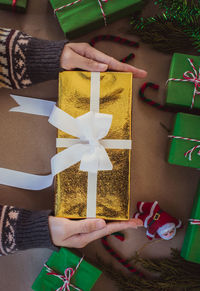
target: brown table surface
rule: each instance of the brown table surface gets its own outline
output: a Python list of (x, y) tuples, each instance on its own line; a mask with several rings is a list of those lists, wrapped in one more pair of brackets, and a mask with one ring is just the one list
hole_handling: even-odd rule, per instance
[[(149, 96), (157, 95), (157, 100), (164, 101), (165, 91), (165, 84), (168, 74), (171, 56), (160, 53), (141, 43), (140, 48), (135, 49), (117, 44), (101, 42), (97, 44), (97, 48), (119, 59), (133, 51), (137, 57), (129, 63), (148, 71), (148, 77), (144, 80), (133, 80), (133, 122), (132, 189), (132, 211), (135, 211), (136, 201), (151, 201), (158, 200), (163, 209), (186, 222), (191, 210), (200, 172), (194, 169), (170, 165), (166, 162), (168, 146), (168, 140), (167, 133), (159, 123), (163, 123), (168, 128), (172, 128), (174, 114), (162, 112), (142, 103), (138, 97), (138, 89), (144, 81), (150, 81), (160, 84), (160, 89), (158, 93), (149, 90)], [(0, 166), (34, 173), (47, 173), (50, 169), (50, 158), (55, 152), (56, 129), (49, 125), (46, 118), (7, 112), (15, 103), (9, 96), (10, 92), (25, 96), (57, 100), (57, 81), (52, 81), (33, 86), (27, 89), (17, 91), (4, 89), (0, 90), (0, 106), (1, 110), (0, 119), (0, 134), (1, 138), (0, 147), (1, 151)], [(8, 290), (25, 291), (31, 290), (31, 285), (52, 251), (45, 249), (35, 249), (0, 258), (0, 270), (1, 290)], [(48, 0), (35, 0), (30, 2), (26, 14), (19, 14), (0, 10), (0, 26), (18, 29), (36, 37), (54, 40), (63, 39), (63, 34), (54, 16)], [(0, 203), (36, 210), (53, 208), (54, 193), (53, 188), (42, 191), (34, 192), (11, 188), (0, 185)], [(141, 228), (137, 230), (129, 230), (125, 232), (126, 240), (122, 243), (112, 237), (110, 241), (115, 249), (125, 258), (129, 258), (148, 241), (145, 235), (145, 230)], [(185, 228), (179, 231), (172, 241), (161, 241), (155, 244), (149, 245), (142, 252), (143, 256), (168, 256), (172, 247), (181, 248), (185, 231)], [(110, 33), (134, 40), (138, 40), (135, 36), (129, 35), (127, 31), (129, 18), (115, 22), (106, 28), (100, 29), (80, 38), (75, 41), (87, 42), (94, 36), (101, 34)], [(84, 251), (86, 256), (95, 260), (96, 254), (100, 255), (105, 261), (113, 263), (116, 267), (120, 267), (117, 262), (106, 253), (99, 240), (87, 246)], [(117, 289), (113, 282), (103, 275), (94, 288), (95, 291), (106, 290), (112, 291)], [(154, 8), (151, 2), (146, 10), (146, 14), (151, 14)]]

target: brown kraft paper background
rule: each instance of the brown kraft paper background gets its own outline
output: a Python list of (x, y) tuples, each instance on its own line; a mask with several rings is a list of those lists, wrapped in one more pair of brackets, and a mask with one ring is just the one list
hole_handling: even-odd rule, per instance
[[(102, 51), (119, 59), (133, 51), (137, 56), (129, 64), (148, 70), (148, 75), (145, 80), (133, 80), (133, 125), (132, 132), (133, 140), (131, 197), (132, 195), (131, 212), (135, 211), (136, 202), (140, 200), (147, 201), (158, 200), (161, 207), (166, 211), (186, 222), (191, 210), (199, 176), (198, 170), (170, 165), (166, 162), (168, 143), (167, 133), (160, 124), (164, 124), (167, 128), (171, 128), (173, 123), (173, 114), (160, 111), (142, 103), (138, 97), (138, 90), (141, 84), (146, 81), (151, 81), (161, 85), (158, 94), (150, 89), (146, 92), (151, 96), (155, 96), (157, 100), (161, 101), (165, 95), (165, 84), (168, 74), (171, 56), (160, 53), (141, 43), (140, 48), (135, 49), (117, 44), (101, 42), (96, 47)], [(58, 81), (51, 81), (20, 90), (0, 89), (0, 152), (0, 167), (4, 167), (37, 174), (47, 174), (50, 170), (50, 159), (55, 153), (56, 129), (49, 125), (46, 117), (7, 112), (17, 104), (8, 95), (12, 93), (29, 97), (36, 97), (51, 100), (57, 100)], [(36, 249), (17, 253), (9, 256), (0, 258), (1, 290), (31, 291), (31, 285), (52, 251), (45, 249)], [(0, 26), (18, 29), (36, 37), (54, 40), (58, 40), (64, 37), (51, 8), (47, 0), (31, 0), (26, 14), (19, 14), (0, 10)], [(54, 197), (53, 187), (38, 192), (17, 189), (0, 185), (0, 203), (17, 206), (23, 208), (35, 210), (46, 209), (53, 209)], [(129, 258), (149, 240), (145, 236), (145, 230), (141, 228), (137, 230), (129, 230), (125, 231), (126, 240), (122, 243), (112, 237), (110, 241), (115, 249), (125, 258)], [(181, 248), (186, 228), (179, 230), (173, 241), (162, 241), (148, 246), (143, 250), (142, 254), (149, 257), (168, 256), (172, 247)], [(109, 26), (90, 33), (76, 40), (76, 42), (87, 42), (93, 37), (100, 34), (114, 34), (134, 40), (138, 40), (135, 36), (129, 35), (127, 31), (129, 18), (115, 22)], [(85, 247), (84, 254), (95, 261), (96, 253), (108, 262), (112, 262), (117, 268), (121, 268), (118, 263), (105, 252), (99, 240)], [(111, 291), (117, 289), (113, 282), (105, 276), (95, 284), (94, 291), (106, 290)], [(151, 2), (146, 9), (145, 14), (152, 14), (153, 6)]]

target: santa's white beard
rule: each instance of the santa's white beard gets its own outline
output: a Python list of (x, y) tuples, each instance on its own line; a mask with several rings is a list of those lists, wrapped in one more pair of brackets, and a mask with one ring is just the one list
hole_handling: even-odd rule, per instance
[[(169, 240), (173, 238), (175, 236), (176, 232), (176, 228), (174, 223), (168, 223), (164, 225), (157, 230), (158, 235), (163, 239), (165, 240)], [(165, 233), (166, 235), (166, 233), (171, 231), (174, 230), (172, 234), (170, 234), (172, 235), (168, 237), (164, 236)]]

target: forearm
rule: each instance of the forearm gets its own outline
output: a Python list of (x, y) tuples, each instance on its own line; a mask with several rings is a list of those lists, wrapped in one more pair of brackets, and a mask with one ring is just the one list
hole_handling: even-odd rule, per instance
[(0, 28), (0, 87), (10, 88), (17, 89), (24, 88), (36, 83), (49, 80), (56, 79), (58, 75), (60, 68), (60, 58), (64, 46), (67, 41), (55, 41), (41, 40), (34, 38), (19, 31), (15, 30)]
[(14, 252), (18, 250), (23, 250), (27, 249), (40, 247), (44, 247), (48, 248), (53, 246), (50, 236), (49, 229), (48, 221), (49, 211), (32, 211), (21, 209), (15, 207), (9, 206), (0, 206), (0, 255), (7, 255)]

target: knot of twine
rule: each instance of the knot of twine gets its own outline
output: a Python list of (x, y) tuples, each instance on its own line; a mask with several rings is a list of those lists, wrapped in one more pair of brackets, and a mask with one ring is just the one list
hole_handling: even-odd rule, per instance
[(188, 62), (189, 62), (193, 70), (193, 73), (192, 71), (188, 71), (184, 72), (183, 77), (183, 79), (170, 78), (167, 82), (172, 81), (185, 82), (189, 82), (194, 83), (194, 88), (192, 100), (191, 105), (191, 109), (193, 108), (195, 100), (196, 95), (200, 95), (200, 91), (198, 90), (200, 87), (200, 69), (199, 67), (198, 74), (192, 59), (188, 58)]
[(78, 291), (82, 291), (81, 289), (77, 287), (70, 283), (71, 279), (79, 267), (81, 263), (82, 262), (84, 257), (82, 257), (77, 265), (75, 269), (69, 267), (64, 271), (64, 275), (59, 274), (55, 272), (55, 271), (45, 264), (43, 265), (45, 266), (47, 271), (47, 275), (52, 275), (58, 278), (63, 281), (63, 285), (55, 291), (70, 291), (70, 287), (72, 287), (76, 290)]

